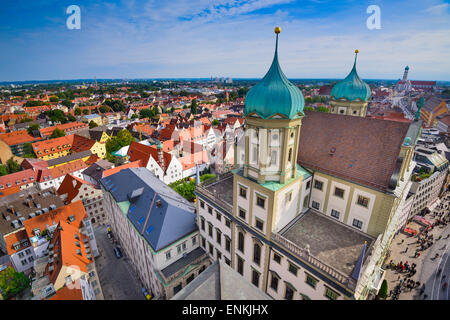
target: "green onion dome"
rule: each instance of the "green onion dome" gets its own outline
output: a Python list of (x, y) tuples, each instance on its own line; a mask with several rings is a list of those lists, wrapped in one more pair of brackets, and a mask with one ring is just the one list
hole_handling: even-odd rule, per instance
[(304, 98), (302, 93), (299, 88), (290, 82), (283, 73), (279, 64), (277, 51), (278, 43), (278, 35), (280, 31), (279, 27), (275, 28), (276, 38), (276, 47), (273, 61), (271, 66), (264, 78), (253, 87), (249, 91), (246, 96), (245, 101), (244, 115), (256, 114), (265, 119), (277, 115), (291, 119), (295, 118), (303, 114), (304, 102)]
[(371, 90), (368, 84), (361, 80), (357, 73), (356, 69), (356, 65), (357, 55), (359, 51), (355, 49), (355, 58), (353, 67), (351, 71), (344, 80), (339, 82), (332, 88), (331, 93), (331, 97), (337, 100), (344, 98), (349, 101), (353, 101), (357, 100), (366, 101), (368, 100), (371, 94)]

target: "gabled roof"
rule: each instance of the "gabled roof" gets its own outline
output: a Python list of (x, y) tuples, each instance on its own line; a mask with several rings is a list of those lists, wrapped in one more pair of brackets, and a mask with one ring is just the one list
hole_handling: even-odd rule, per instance
[(165, 172), (172, 159), (172, 154), (163, 151), (164, 165), (163, 167), (161, 162), (160, 164), (157, 147), (153, 145), (151, 146), (147, 146), (143, 144), (133, 141), (130, 145), (130, 147), (127, 154), (131, 162), (141, 160), (144, 167), (146, 167), (151, 156)]
[[(298, 162), (301, 166), (322, 172), (361, 184), (382, 191), (386, 191), (396, 168), (401, 146), (407, 134), (410, 124), (402, 122), (350, 116), (308, 111), (302, 122), (298, 152)], [(411, 137), (414, 143), (415, 137)]]
[(64, 178), (60, 186), (56, 192), (60, 195), (67, 194), (67, 200), (69, 204), (78, 194), (81, 187), (81, 186), (86, 185), (91, 186), (89, 187), (94, 187), (92, 184), (84, 180), (70, 174), (67, 174)]
[[(158, 251), (197, 230), (195, 222), (196, 218), (193, 205), (186, 200), (152, 174), (147, 168), (128, 168), (108, 177), (100, 180), (101, 185), (108, 191), (109, 191), (117, 203), (126, 202), (130, 203), (127, 214), (127, 217), (136, 229), (149, 244), (154, 251)], [(143, 188), (141, 195), (132, 197), (133, 191), (141, 189), (139, 188)], [(123, 181), (127, 181), (126, 185)]]

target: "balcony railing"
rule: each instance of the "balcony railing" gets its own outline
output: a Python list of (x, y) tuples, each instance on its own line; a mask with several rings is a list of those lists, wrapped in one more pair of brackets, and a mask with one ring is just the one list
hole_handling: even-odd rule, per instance
[(332, 267), (316, 258), (308, 253), (305, 249), (301, 248), (287, 239), (277, 233), (272, 233), (271, 237), (272, 241), (276, 243), (282, 247), (288, 250), (294, 255), (303, 261), (304, 261), (315, 268), (326, 274), (339, 283), (352, 290), (356, 289), (356, 281), (349, 276), (344, 274)]

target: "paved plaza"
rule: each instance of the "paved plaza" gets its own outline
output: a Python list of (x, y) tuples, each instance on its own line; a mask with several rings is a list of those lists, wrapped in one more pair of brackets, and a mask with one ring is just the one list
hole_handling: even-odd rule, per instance
[[(388, 283), (388, 293), (396, 287), (400, 282), (409, 279), (421, 284), (412, 289), (403, 288), (401, 293), (397, 296), (399, 300), (450, 300), (450, 294), (448, 286), (443, 290), (443, 284), (448, 281), (450, 274), (450, 222), (445, 225), (436, 225), (428, 232), (428, 236), (433, 235), (433, 244), (428, 248), (422, 251), (417, 251), (421, 255), (415, 258), (415, 252), (420, 247), (417, 236), (410, 236), (400, 232), (394, 240), (390, 248), (391, 252), (390, 256), (385, 260), (387, 265), (392, 259), (395, 264), (408, 262), (409, 265), (416, 264), (416, 273), (411, 277), (407, 277), (407, 272), (399, 272), (391, 268), (387, 269), (385, 278)], [(441, 199), (441, 204), (424, 217), (433, 224), (439, 219), (446, 218), (448, 220), (450, 208), (450, 192), (447, 192)], [(394, 299), (391, 293), (387, 299)], [(417, 224), (417, 230), (419, 230), (419, 225)]]

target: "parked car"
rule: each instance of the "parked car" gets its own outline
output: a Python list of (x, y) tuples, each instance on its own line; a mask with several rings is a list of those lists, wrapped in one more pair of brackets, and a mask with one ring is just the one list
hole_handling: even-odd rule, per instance
[(122, 257), (122, 254), (119, 248), (117, 247), (116, 247), (113, 249), (115, 254), (118, 259)]

